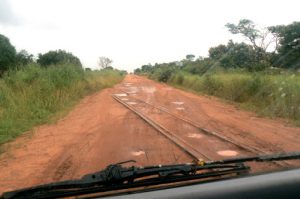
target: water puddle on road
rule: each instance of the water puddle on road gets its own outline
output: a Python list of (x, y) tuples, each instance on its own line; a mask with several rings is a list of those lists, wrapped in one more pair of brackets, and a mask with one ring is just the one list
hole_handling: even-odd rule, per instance
[(131, 102), (127, 102), (127, 104), (134, 105), (138, 103), (135, 102), (129, 101)]
[(223, 151), (218, 151), (217, 153), (222, 156), (235, 156), (239, 153), (238, 152), (231, 150), (221, 150)]
[(126, 92), (130, 94), (134, 94), (138, 91), (128, 91)]
[(138, 92), (135, 90), (131, 90), (133, 91), (127, 91), (128, 94), (136, 94)]
[(178, 105), (183, 105), (185, 103), (180, 101), (179, 101), (176, 101), (172, 102), (173, 104)]
[(141, 150), (140, 151), (136, 151), (130, 153), (134, 156), (146, 155), (145, 154), (145, 152)]
[(154, 87), (142, 87), (142, 90), (147, 93), (154, 93), (156, 90), (156, 88)]
[(132, 86), (132, 83), (124, 83), (123, 85), (127, 87)]
[(124, 97), (128, 95), (125, 93), (116, 93), (118, 94), (113, 94), (118, 97)]
[(202, 135), (198, 134), (194, 134), (196, 133), (192, 134), (188, 134), (189, 139), (190, 138), (194, 138), (199, 139), (203, 137)]

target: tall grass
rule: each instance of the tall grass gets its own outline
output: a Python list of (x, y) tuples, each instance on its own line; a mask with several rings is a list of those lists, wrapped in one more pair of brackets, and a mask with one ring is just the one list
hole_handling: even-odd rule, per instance
[(109, 87), (119, 82), (124, 77), (117, 71), (110, 70), (102, 71), (85, 71), (80, 68), (67, 65), (54, 66), (47, 68), (42, 68), (37, 65), (29, 65), (18, 71), (11, 71), (2, 78), (0, 80), (0, 144), (11, 140), (25, 131), (29, 130), (35, 125), (46, 123), (49, 119), (59, 112), (70, 107), (81, 98), (88, 94), (106, 87)]
[(279, 117), (289, 119), (295, 121), (299, 126), (300, 122), (300, 75), (295, 73), (273, 74), (269, 74), (262, 72), (258, 73), (240, 72), (231, 72), (224, 73), (215, 73), (202, 76), (193, 75), (180, 72), (173, 75), (170, 79), (168, 83), (177, 86), (210, 95), (213, 95), (228, 100), (240, 103), (242, 107), (253, 110), (262, 115), (272, 117)]

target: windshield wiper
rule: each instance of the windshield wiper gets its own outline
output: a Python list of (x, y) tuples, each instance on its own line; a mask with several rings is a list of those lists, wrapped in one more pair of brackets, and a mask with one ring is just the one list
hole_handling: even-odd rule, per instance
[(202, 183), (211, 180), (222, 179), (248, 173), (250, 168), (243, 163), (253, 161), (259, 162), (278, 161), (294, 159), (300, 159), (300, 151), (295, 152), (283, 153), (276, 154), (257, 156), (237, 158), (206, 162), (202, 161), (196, 163), (167, 165), (161, 165), (142, 167), (130, 166), (132, 167), (125, 167), (121, 165), (130, 162), (135, 162), (132, 160), (110, 165), (105, 169), (101, 171), (83, 176), (81, 179), (64, 181), (42, 185), (32, 187), (4, 193), (0, 198), (2, 199), (21, 198), (50, 198), (74, 196), (95, 193), (103, 193), (116, 190), (126, 190), (134, 188), (156, 185), (161, 185), (170, 183), (190, 181), (191, 180), (201, 180)]

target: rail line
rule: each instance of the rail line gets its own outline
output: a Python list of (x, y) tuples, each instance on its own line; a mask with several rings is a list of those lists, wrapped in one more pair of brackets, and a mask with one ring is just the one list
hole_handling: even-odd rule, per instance
[(162, 108), (139, 98), (138, 97), (130, 96), (131, 93), (123, 90), (121, 91), (125, 93), (129, 96), (137, 101), (141, 102), (153, 107), (154, 108), (161, 111), (173, 116), (175, 118), (183, 121), (197, 128), (203, 132), (203, 133), (217, 137), (222, 140), (230, 143), (240, 148), (257, 154), (258, 153), (268, 153), (268, 152), (258, 148), (254, 146), (245, 145), (245, 143), (239, 143), (235, 141), (232, 140), (232, 139), (218, 133), (214, 131), (211, 131), (205, 128), (201, 127), (201, 125), (196, 122), (191, 120), (187, 118), (169, 111), (168, 109), (164, 108)]
[[(171, 131), (163, 125), (152, 119), (146, 114), (142, 111), (138, 109), (136, 105), (132, 106), (127, 100), (123, 101), (121, 97), (117, 97), (116, 95), (112, 95), (113, 98), (133, 112), (149, 124), (164, 136), (171, 141), (187, 154), (195, 160), (204, 160), (208, 161), (211, 160), (215, 160), (217, 153), (215, 149), (214, 151), (214, 146), (208, 146), (208, 144), (204, 144), (198, 141), (195, 144), (195, 140), (193, 138), (189, 140), (184, 134), (186, 134), (185, 130)], [(222, 145), (225, 149), (229, 148), (227, 142), (222, 141), (221, 143), (218, 139), (216, 143), (216, 137), (206, 137), (206, 142), (211, 141), (215, 146)], [(174, 118), (168, 114), (163, 115), (166, 117)], [(194, 132), (199, 130), (194, 127), (193, 128)], [(148, 104), (145, 109), (149, 110)], [(145, 103), (139, 103), (140, 106)], [(233, 149), (236, 151), (236, 147)], [(143, 105), (142, 108), (145, 108)], [(194, 140), (194, 143), (191, 141)], [(202, 152), (205, 151), (205, 154)], [(151, 109), (154, 107), (150, 107)]]
[[(136, 109), (129, 105), (118, 97), (113, 94), (113, 98), (125, 106), (139, 116), (148, 123), (152, 126), (158, 131), (170, 140), (184, 151), (190, 156), (194, 159), (199, 160), (205, 159), (208, 160), (214, 159), (198, 150), (179, 136), (178, 136), (145, 115)], [(151, 103), (145, 101), (137, 97), (131, 96), (129, 92), (122, 90), (123, 93), (126, 93), (127, 97), (133, 98), (136, 101), (147, 105), (153, 108), (163, 112), (171, 116), (176, 119), (184, 122), (198, 129), (204, 134), (215, 137), (223, 142), (229, 143), (233, 145), (241, 150), (255, 154), (266, 154), (267, 152), (252, 146), (248, 146), (244, 144), (239, 143), (218, 133), (213, 131), (209, 131), (208, 129), (201, 127), (198, 123), (186, 118), (179, 115), (171, 112), (164, 108), (159, 107)], [(282, 163), (274, 162), (275, 165), (283, 167), (287, 167), (287, 163), (283, 162)]]
[(112, 97), (117, 101), (132, 111), (153, 127), (164, 136), (168, 138), (170, 140), (176, 145), (183, 150), (183, 151), (194, 159), (197, 160), (202, 160), (203, 158), (210, 159), (209, 157), (202, 153), (197, 150), (185, 141), (179, 137), (174, 135), (169, 131), (166, 129), (161, 125), (147, 117), (143, 114), (138, 111), (134, 108), (130, 106), (120, 99), (120, 98), (113, 95)]
[[(250, 152), (257, 153), (267, 153), (267, 152), (252, 146), (248, 146), (244, 144), (239, 143), (218, 133), (214, 131), (211, 131), (205, 128), (201, 127), (198, 123), (187, 118), (181, 116), (177, 114), (173, 113), (168, 110), (164, 108), (159, 107), (151, 103), (145, 101), (139, 98), (133, 96), (129, 96), (134, 99), (136, 99), (135, 100), (146, 104), (156, 109), (166, 113), (172, 116), (177, 119), (181, 120), (197, 128), (203, 132), (203, 133), (214, 136), (222, 140), (230, 143), (238, 147), (238, 148), (246, 150)], [(132, 94), (122, 90), (122, 92), (126, 93), (128, 95)]]

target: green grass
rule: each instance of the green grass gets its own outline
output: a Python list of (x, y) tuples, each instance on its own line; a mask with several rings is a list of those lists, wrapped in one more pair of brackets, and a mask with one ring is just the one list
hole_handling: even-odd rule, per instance
[(2, 78), (0, 80), (0, 145), (15, 138), (23, 132), (30, 130), (33, 126), (43, 124), (49, 122), (51, 118), (57, 119), (57, 115), (71, 108), (77, 102), (86, 95), (104, 88), (112, 86), (122, 80), (123, 76), (120, 72), (111, 70), (97, 71), (85, 71), (79, 68), (66, 65), (54, 66), (47, 68), (42, 68), (37, 65), (29, 65), (18, 71), (11, 71)]
[(239, 103), (244, 108), (254, 111), (260, 115), (271, 117), (281, 117), (292, 121), (299, 125), (300, 123), (300, 75), (292, 72), (288, 72), (281, 74), (270, 74), (263, 72), (258, 73), (242, 72), (238, 72), (230, 71), (232, 72), (215, 73), (203, 76), (193, 75), (186, 73), (179, 72), (175, 74), (169, 79), (168, 83), (175, 86), (179, 86), (180, 88), (187, 89), (206, 94), (216, 96), (223, 99)]

